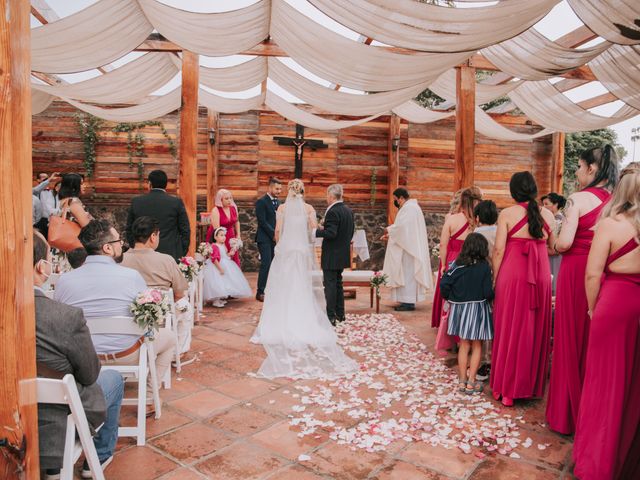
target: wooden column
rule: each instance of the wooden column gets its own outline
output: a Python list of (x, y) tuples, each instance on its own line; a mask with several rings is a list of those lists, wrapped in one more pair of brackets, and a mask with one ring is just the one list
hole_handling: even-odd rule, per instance
[(0, 0), (0, 177), (3, 185), (0, 191), (0, 262), (2, 266), (0, 294), (0, 440), (9, 443), (0, 447), (0, 479), (39, 478), (37, 411), (35, 388), (35, 333), (32, 249), (31, 142), (30, 57), (30, 3), (22, 0)]
[[(211, 212), (214, 206), (216, 192), (218, 189), (218, 169), (219, 147), (219, 130), (218, 125), (219, 117), (218, 113), (208, 109), (207, 114), (207, 128), (208, 132), (207, 155), (207, 210)], [(212, 145), (210, 140), (212, 130), (214, 137), (214, 144)]]
[(182, 57), (182, 93), (180, 125), (180, 144), (179, 153), (180, 159), (179, 182), (180, 195), (185, 205), (191, 228), (191, 237), (188, 255), (193, 255), (196, 247), (196, 237), (197, 223), (196, 219), (197, 197), (197, 146), (198, 112), (199, 62), (198, 55), (185, 50)]
[(556, 132), (552, 134), (552, 158), (551, 181), (550, 187), (551, 191), (561, 194), (563, 193), (563, 180), (564, 166), (565, 144), (565, 132)]
[(388, 154), (388, 191), (387, 210), (388, 224), (393, 224), (397, 213), (397, 209), (394, 205), (393, 192), (399, 185), (400, 133), (400, 125), (401, 121), (399, 116), (392, 114), (389, 121)]
[(455, 161), (454, 184), (453, 190), (456, 191), (461, 188), (473, 185), (474, 181), (475, 132), (475, 90), (476, 86), (475, 73), (475, 68), (466, 66), (456, 67), (456, 97), (457, 101), (456, 112)]

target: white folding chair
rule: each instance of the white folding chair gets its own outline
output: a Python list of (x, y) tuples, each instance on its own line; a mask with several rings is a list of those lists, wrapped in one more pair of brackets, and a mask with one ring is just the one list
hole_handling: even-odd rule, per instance
[[(119, 427), (118, 436), (129, 436), (136, 437), (138, 446), (145, 446), (146, 436), (147, 376), (151, 376), (153, 398), (151, 400), (155, 408), (155, 418), (159, 419), (161, 415), (161, 403), (159, 394), (153, 341), (149, 341), (146, 337), (139, 350), (139, 364), (127, 365), (104, 364), (101, 368), (119, 371), (126, 381), (138, 381), (138, 391), (137, 398), (123, 398), (122, 405), (137, 405), (137, 421), (135, 427)], [(114, 334), (143, 336), (145, 332), (134, 321), (132, 317), (114, 316), (115, 317), (92, 318), (87, 323), (91, 334)]]
[[(63, 464), (60, 475), (61, 480), (74, 480), (74, 465), (83, 452), (95, 480), (104, 480), (104, 476), (90, 431), (89, 426), (73, 375), (67, 374), (61, 380), (44, 378), (37, 378), (37, 402), (43, 404), (65, 404), (69, 406), (70, 413), (67, 417), (67, 423), (63, 459)], [(78, 433), (79, 441), (76, 441), (76, 432)]]
[[(181, 369), (179, 341), (178, 334), (177, 316), (173, 291), (172, 289), (156, 288), (159, 291), (167, 298), (170, 307), (165, 320), (164, 328), (171, 332), (175, 339), (175, 352), (174, 361), (176, 365), (176, 371), (180, 374)], [(171, 369), (168, 369), (166, 375), (161, 380), (165, 389), (171, 389)]]

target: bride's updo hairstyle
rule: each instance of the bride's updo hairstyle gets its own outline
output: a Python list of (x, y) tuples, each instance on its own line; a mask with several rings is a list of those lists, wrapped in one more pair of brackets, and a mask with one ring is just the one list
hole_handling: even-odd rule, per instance
[(288, 189), (290, 193), (297, 197), (303, 197), (304, 195), (304, 183), (299, 179), (292, 179), (288, 184)]

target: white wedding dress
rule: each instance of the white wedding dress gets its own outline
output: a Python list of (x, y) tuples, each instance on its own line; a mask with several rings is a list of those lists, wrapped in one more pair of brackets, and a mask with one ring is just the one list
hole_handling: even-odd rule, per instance
[[(305, 206), (303, 198), (290, 193), (285, 204), (279, 239), (271, 266), (265, 291), (265, 298), (259, 324), (250, 341), (264, 345), (267, 355), (257, 374), (267, 378), (283, 377), (298, 378), (331, 378), (351, 373), (357, 370), (358, 364), (348, 357), (337, 343), (337, 336), (327, 316), (321, 275), (316, 268), (310, 217), (305, 212)], [(312, 216), (315, 222), (315, 211)]]

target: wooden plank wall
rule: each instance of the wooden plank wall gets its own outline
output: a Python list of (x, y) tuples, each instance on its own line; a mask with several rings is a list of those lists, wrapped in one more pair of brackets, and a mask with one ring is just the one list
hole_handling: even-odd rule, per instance
[[(352, 202), (365, 206), (371, 202), (372, 172), (376, 172), (376, 206), (384, 204), (387, 194), (387, 169), (389, 116), (384, 116), (362, 125), (338, 131), (318, 131), (306, 127), (305, 137), (323, 140), (330, 147), (314, 151), (305, 147), (303, 167), (308, 199), (323, 203), (326, 186), (336, 182), (344, 184), (346, 197)], [(238, 201), (251, 201), (264, 192), (269, 176), (277, 176), (286, 182), (292, 178), (294, 167), (294, 147), (276, 145), (272, 136), (295, 136), (295, 124), (270, 111), (253, 111), (239, 114), (221, 114), (216, 138), (219, 148), (219, 185), (231, 190)], [(455, 147), (455, 122), (453, 118), (425, 125), (401, 123), (400, 156), (400, 185), (406, 185), (427, 211), (439, 212), (446, 211), (452, 194)], [(476, 135), (475, 183), (501, 206), (509, 205), (508, 181), (513, 172), (531, 169), (538, 181), (541, 195), (549, 190), (551, 173), (551, 135), (532, 142), (502, 142)], [(82, 171), (83, 148), (74, 117), (78, 110), (63, 102), (57, 100), (45, 112), (33, 117), (33, 171)], [(112, 133), (113, 123), (105, 122), (101, 131), (95, 179), (90, 183), (95, 193), (89, 203), (127, 205), (131, 197), (144, 191), (147, 185), (139, 185), (136, 166), (129, 168), (126, 149), (126, 133)], [(158, 167), (166, 170), (170, 179), (169, 192), (176, 192), (177, 165), (159, 128), (147, 126), (143, 131), (146, 138), (145, 174)], [(207, 143), (206, 109), (200, 108), (198, 127), (198, 183), (199, 205), (205, 204)], [(503, 125), (523, 133), (532, 133), (541, 128), (527, 124), (526, 117), (496, 116)], [(179, 115), (174, 112), (160, 119), (178, 146)]]

